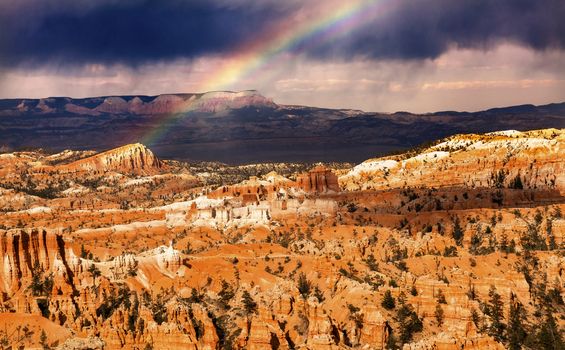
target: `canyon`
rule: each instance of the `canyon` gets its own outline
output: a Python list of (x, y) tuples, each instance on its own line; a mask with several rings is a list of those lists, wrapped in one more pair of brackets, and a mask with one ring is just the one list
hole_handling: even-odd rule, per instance
[[(0, 153), (0, 287), (2, 298), (0, 313), (0, 345), (13, 348), (116, 349), (503, 349), (518, 346), (539, 349), (562, 349), (565, 324), (564, 284), (565, 246), (565, 129), (544, 129), (528, 131), (511, 130), (451, 136), (393, 155), (368, 159), (356, 165), (340, 163), (228, 165), (161, 159), (150, 148), (136, 142), (108, 150), (62, 150), (58, 153), (35, 149)], [(143, 108), (159, 113), (200, 97), (144, 99), (94, 101), (84, 114), (124, 111), (135, 113)], [(215, 113), (223, 111), (226, 96), (219, 93), (197, 107)], [(251, 93), (233, 97), (233, 104), (273, 103)], [(48, 113), (54, 102), (46, 101), (42, 107)], [(24, 112), (30, 103), (17, 104)]]

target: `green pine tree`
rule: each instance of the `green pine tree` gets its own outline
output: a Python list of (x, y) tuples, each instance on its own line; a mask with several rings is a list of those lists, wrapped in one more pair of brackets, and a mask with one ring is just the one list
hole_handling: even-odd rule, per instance
[(545, 350), (565, 350), (565, 345), (562, 336), (557, 326), (556, 322), (550, 309), (548, 308), (546, 311), (545, 319), (538, 332), (536, 336), (536, 343), (538, 349)]
[(391, 290), (386, 290), (382, 300), (381, 304), (385, 309), (390, 310), (394, 309), (396, 305), (395, 300), (390, 291)]
[(526, 338), (527, 334), (524, 324), (524, 322), (526, 319), (526, 313), (524, 308), (522, 304), (517, 300), (513, 294), (511, 296), (507, 332), (506, 336), (508, 340), (508, 348), (511, 350), (520, 350)]
[(503, 302), (501, 296), (496, 292), (496, 288), (492, 285), (488, 293), (490, 298), (488, 308), (488, 314), (490, 318), (491, 323), (488, 329), (488, 334), (495, 338), (497, 341), (502, 342), (504, 341), (504, 336), (506, 325), (502, 322), (504, 321), (503, 308)]
[(242, 295), (242, 302), (244, 306), (244, 308), (247, 314), (257, 313), (257, 305), (256, 303), (252, 298), (248, 291), (244, 291)]

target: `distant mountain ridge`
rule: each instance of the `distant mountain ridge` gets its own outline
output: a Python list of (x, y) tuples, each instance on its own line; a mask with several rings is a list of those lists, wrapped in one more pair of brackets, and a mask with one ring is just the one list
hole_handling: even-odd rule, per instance
[(232, 108), (240, 108), (251, 105), (268, 106), (276, 106), (272, 101), (253, 90), (239, 92), (212, 92), (196, 94), (185, 93), (181, 94), (164, 94), (153, 96), (138, 95), (118, 96), (106, 96), (86, 98), (54, 97), (35, 99), (12, 99), (0, 100), (0, 115), (7, 115), (36, 113), (37, 114), (66, 113), (85, 115), (120, 114), (128, 114), (147, 115), (176, 113), (186, 111), (215, 112)]
[[(408, 112), (386, 113), (367, 112), (356, 110), (279, 105), (254, 90), (238, 92), (225, 91), (202, 93), (167, 94), (155, 96), (108, 96), (76, 99), (65, 97), (55, 97), (40, 99), (0, 99), (0, 149), (10, 150), (26, 147), (46, 148), (54, 151), (94, 149), (100, 151), (127, 144), (142, 142), (152, 149), (158, 157), (165, 159), (219, 161), (230, 163), (338, 161), (357, 162), (393, 151), (405, 149), (433, 140), (460, 133), (483, 133), (492, 131), (514, 129), (520, 131), (549, 128), (565, 128), (565, 102), (540, 106), (526, 105), (497, 108), (476, 112), (456, 112), (446, 111), (416, 115)], [(159, 135), (148, 139), (157, 130)]]
[(512, 106), (491, 108), (483, 111), (471, 112), (445, 111), (440, 111), (429, 114), (438, 116), (445, 115), (463, 115), (486, 114), (497, 114), (502, 113), (507, 114), (512, 113), (516, 114), (531, 113), (565, 113), (565, 102), (563, 103), (554, 103), (543, 105), (539, 105), (527, 104)]

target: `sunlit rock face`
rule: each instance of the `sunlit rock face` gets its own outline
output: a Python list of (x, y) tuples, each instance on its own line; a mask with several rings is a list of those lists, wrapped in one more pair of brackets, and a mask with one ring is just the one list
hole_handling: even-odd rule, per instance
[(79, 172), (83, 171), (88, 172), (97, 172), (102, 173), (111, 171), (138, 174), (149, 174), (157, 172), (162, 166), (161, 162), (154, 155), (151, 151), (141, 144), (128, 145), (95, 155), (91, 157), (85, 158), (58, 168), (54, 170), (66, 172)]
[(322, 193), (331, 191), (336, 192), (340, 190), (337, 176), (330, 170), (322, 166), (318, 166), (310, 170), (307, 174), (299, 175), (297, 178), (297, 183), (300, 188), (307, 192), (313, 192)]
[[(39, 349), (45, 342), (63, 349), (383, 349), (508, 349), (513, 329), (519, 326), (525, 330), (517, 341), (539, 348), (546, 337), (539, 329), (547, 329), (558, 335), (563, 326), (563, 305), (565, 225), (564, 221), (564, 130), (550, 129), (527, 132), (506, 131), (479, 135), (460, 135), (437, 141), (434, 145), (395, 156), (372, 159), (357, 165), (298, 166), (287, 164), (231, 166), (215, 163), (191, 164), (157, 159), (149, 149), (137, 143), (101, 152), (67, 150), (53, 155), (39, 150), (0, 154), (0, 290), (2, 298), (0, 334), (9, 344)], [(126, 108), (120, 100), (109, 100), (115, 108)], [(26, 326), (29, 331), (22, 339), (14, 336)], [(492, 327), (501, 321), (502, 333)], [(128, 105), (148, 102), (128, 100)]]
[[(368, 160), (356, 166), (348, 173), (340, 178), (341, 185), (347, 189), (382, 188), (425, 185), (429, 183), (433, 186), (463, 186), (472, 188), (489, 187), (509, 187), (520, 177), (520, 187), (533, 189), (538, 188), (554, 189), (565, 194), (565, 164), (562, 159), (565, 136), (562, 130), (553, 129), (527, 132), (509, 131), (491, 133), (483, 135), (456, 135), (414, 154), (407, 154), (402, 156)], [(500, 170), (504, 173), (494, 173)]]

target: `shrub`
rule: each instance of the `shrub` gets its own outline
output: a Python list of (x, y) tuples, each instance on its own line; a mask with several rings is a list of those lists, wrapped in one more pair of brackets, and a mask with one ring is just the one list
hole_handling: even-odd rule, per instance
[(222, 288), (218, 294), (220, 302), (223, 308), (228, 309), (229, 309), (229, 303), (233, 298), (235, 295), (234, 291), (232, 287), (227, 281), (223, 280), (222, 279), (221, 285), (222, 283)]
[(371, 271), (379, 271), (379, 267), (377, 262), (373, 254), (369, 254), (365, 260), (365, 262)]
[(298, 288), (299, 292), (305, 300), (310, 295), (312, 287), (312, 283), (307, 279), (305, 274), (301, 273), (299, 276), (298, 281)]
[(458, 256), (457, 252), (457, 248), (455, 246), (451, 246), (449, 247), (445, 247), (444, 249), (443, 256), (446, 257), (456, 257)]
[(151, 309), (153, 317), (153, 318), (158, 325), (160, 325), (168, 320), (167, 311), (164, 299), (162, 295), (158, 294), (154, 303), (152, 304)]
[(442, 290), (443, 289), (439, 289), (436, 296), (437, 302), (441, 304), (447, 304), (447, 302), (444, 294)]
[(518, 173), (515, 178), (510, 181), (509, 188), (514, 189), (523, 189), (523, 184), (520, 176)]
[(32, 280), (29, 287), (28, 287), (31, 291), (33, 296), (48, 296), (51, 294), (53, 287), (53, 276), (54, 275), (50, 274), (46, 276), (43, 268), (37, 261), (32, 268)]
[(317, 298), (320, 303), (324, 301), (325, 299), (325, 298), (322, 291), (320, 290), (318, 286), (317, 285), (314, 289), (314, 291), (313, 295)]
[(454, 239), (457, 245), (462, 245), (462, 241), (464, 236), (464, 233), (462, 227), (460, 226), (460, 222), (458, 217), (456, 217), (453, 222), (453, 229), (452, 236)]

